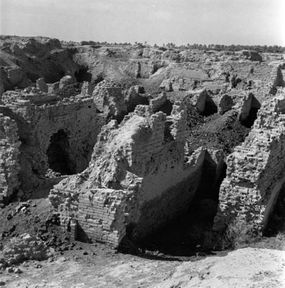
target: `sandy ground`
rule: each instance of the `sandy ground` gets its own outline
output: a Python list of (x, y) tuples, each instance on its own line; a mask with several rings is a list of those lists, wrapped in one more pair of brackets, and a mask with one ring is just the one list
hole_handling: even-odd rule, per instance
[(121, 254), (99, 255), (83, 255), (84, 251), (79, 251), (83, 256), (59, 256), (55, 261), (29, 262), (23, 263), (19, 268), (24, 272), (19, 275), (5, 272), (0, 275), (0, 281), (4, 287), (39, 288), (81, 288), (102, 287), (106, 288), (121, 287), (153, 287), (162, 288), (207, 287), (211, 288), (222, 287), (240, 287), (260, 288), (285, 287), (285, 251), (255, 248), (245, 248), (230, 252), (226, 255), (222, 256), (209, 256), (203, 259), (195, 261), (172, 261), (147, 259), (135, 256)]

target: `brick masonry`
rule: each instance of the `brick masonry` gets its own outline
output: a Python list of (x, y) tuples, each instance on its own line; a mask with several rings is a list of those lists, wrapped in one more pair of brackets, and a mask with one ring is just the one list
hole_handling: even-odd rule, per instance
[(285, 164), (284, 160), (285, 154), (285, 89), (279, 88), (277, 94), (268, 98), (262, 105), (257, 118), (251, 131), (242, 145), (236, 147), (233, 153), (227, 157), (227, 175), (220, 188), (219, 199), (219, 211), (215, 219), (214, 229), (218, 230), (223, 229), (235, 220), (242, 221), (247, 224), (252, 226), (255, 231), (262, 231), (265, 227), (282, 185), (285, 180), (284, 170)]
[[(181, 104), (174, 104), (171, 115), (167, 117), (163, 112), (152, 113), (151, 107), (138, 105), (134, 112), (126, 116), (120, 126), (114, 120), (103, 126), (95, 146), (89, 167), (81, 173), (63, 180), (51, 190), (49, 198), (56, 211), (60, 214), (62, 224), (66, 226), (75, 221), (91, 239), (108, 243), (116, 248), (127, 233), (128, 227), (133, 227), (128, 236), (138, 240), (143, 238), (165, 222), (184, 212), (188, 208), (200, 181), (202, 165), (207, 151), (201, 148), (186, 157), (184, 148), (187, 129), (185, 107)], [(164, 129), (170, 129), (167, 133)]]

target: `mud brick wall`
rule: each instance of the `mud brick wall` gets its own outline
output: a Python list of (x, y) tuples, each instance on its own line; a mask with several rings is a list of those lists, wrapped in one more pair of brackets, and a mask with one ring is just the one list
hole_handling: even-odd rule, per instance
[[(125, 235), (128, 227), (132, 227), (129, 236), (137, 240), (141, 239), (153, 231), (168, 220), (172, 219), (187, 209), (199, 185), (203, 165), (207, 151), (200, 149), (185, 159), (184, 150), (186, 119), (184, 110), (177, 105), (173, 112), (168, 118), (162, 111), (152, 115), (146, 107), (142, 107), (126, 117), (119, 126), (114, 120), (104, 126), (99, 136), (88, 168), (80, 174), (67, 178), (55, 186), (50, 195), (51, 202), (64, 219), (65, 215), (71, 220), (75, 219), (83, 230), (91, 239), (108, 243), (116, 247)], [(64, 200), (59, 207), (54, 200), (62, 198), (59, 191), (73, 191), (79, 195), (78, 202), (78, 209), (75, 214), (69, 203)], [(173, 139), (166, 141), (165, 136), (166, 121), (171, 121), (170, 130), (173, 134)]]
[(92, 94), (93, 100), (97, 109), (101, 112), (113, 118), (117, 119), (122, 117), (127, 113), (127, 108), (124, 101), (124, 97), (122, 91), (122, 89), (119, 84), (109, 80), (104, 80), (97, 84)]
[[(4, 93), (4, 102), (5, 106), (2, 110), (12, 118), (16, 122), (21, 143), (20, 148), (20, 159), (18, 164), (21, 168), (19, 173), (22, 191), (32, 191), (42, 183), (49, 166), (47, 151), (51, 142), (52, 136), (62, 130), (66, 135), (68, 143), (68, 155), (75, 173), (82, 171), (87, 167), (90, 160), (94, 145), (101, 128), (105, 124), (106, 118), (102, 113), (97, 113), (95, 104), (92, 97), (83, 97), (80, 95), (59, 100), (57, 96), (44, 94), (26, 94), (22, 92), (9, 91)], [(43, 100), (50, 97), (54, 101), (46, 101), (46, 103), (34, 104), (33, 99), (41, 96)]]
[(184, 213), (188, 208), (195, 194), (200, 182), (202, 168), (205, 157), (205, 151), (201, 151), (197, 159), (195, 159), (195, 164), (184, 170), (181, 164), (180, 160), (175, 161), (170, 159), (163, 160), (158, 158), (161, 164), (157, 170), (157, 173), (146, 176), (143, 181), (137, 197), (140, 204), (136, 217), (130, 220), (135, 224), (132, 233), (132, 237), (138, 241), (144, 238), (165, 223)]
[(162, 92), (160, 95), (155, 98), (150, 100), (150, 105), (149, 105), (152, 110), (152, 111), (157, 112), (155, 111), (159, 111), (160, 107), (162, 107), (165, 103), (167, 100), (166, 94)]
[(84, 231), (91, 239), (104, 242), (116, 247), (117, 247), (126, 233), (126, 227), (125, 223), (126, 213), (126, 206), (128, 203), (128, 196), (126, 192), (121, 190), (103, 189), (99, 189), (95, 190), (91, 190), (85, 193), (81, 193), (79, 198), (78, 213), (78, 223)]
[(15, 189), (18, 189), (19, 185), (20, 185), (18, 176), (20, 168), (19, 163), (19, 155), (20, 153), (19, 148), (20, 144), (16, 122), (9, 117), (4, 115), (0, 112), (0, 201), (4, 200), (2, 199), (12, 195)]
[(227, 175), (220, 188), (219, 201), (219, 212), (216, 217), (215, 222), (214, 229), (222, 229), (237, 219), (251, 226), (255, 231), (261, 231), (265, 228), (268, 218), (273, 207), (284, 180), (285, 154), (285, 116), (283, 108), (285, 97), (285, 91), (281, 89), (276, 96), (264, 102), (258, 114), (258, 118), (255, 122), (252, 130), (242, 145), (236, 147), (234, 151), (227, 159)]
[(129, 193), (121, 190), (105, 189), (98, 189), (77, 193), (71, 190), (52, 189), (49, 198), (53, 206), (60, 215), (61, 225), (67, 228), (74, 219), (90, 240), (107, 243), (114, 247), (117, 247), (122, 239), (126, 234), (126, 223), (132, 199)]

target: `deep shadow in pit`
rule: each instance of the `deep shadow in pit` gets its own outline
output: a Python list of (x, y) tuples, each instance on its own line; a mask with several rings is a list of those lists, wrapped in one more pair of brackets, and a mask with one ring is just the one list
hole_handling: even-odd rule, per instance
[(157, 255), (157, 253), (173, 257), (188, 257), (200, 255), (207, 255), (212, 254), (212, 243), (211, 241), (213, 221), (217, 211), (219, 194), (219, 188), (222, 181), (226, 175), (226, 165), (223, 161), (217, 166), (208, 153), (202, 167), (200, 183), (193, 199), (186, 213), (184, 213), (178, 217), (170, 221), (150, 235), (130, 248), (138, 247), (138, 251), (143, 251), (144, 256), (147, 255)]
[(51, 136), (50, 141), (49, 148), (48, 146), (47, 152), (48, 162), (49, 166), (53, 171), (58, 172), (63, 175), (68, 175), (75, 174), (76, 172), (75, 166), (70, 159), (69, 153), (70, 149), (69, 141), (67, 133), (62, 129), (56, 133)]
[(260, 102), (259, 102), (253, 94), (250, 94), (249, 100), (246, 101), (249, 101), (249, 107), (248, 111), (241, 114), (240, 117), (240, 123), (244, 126), (248, 128), (250, 128), (253, 126), (254, 122), (257, 118), (257, 114), (261, 106)]
[(241, 124), (246, 127), (249, 128), (251, 128), (254, 123), (255, 119), (256, 121), (257, 115), (259, 108), (255, 107), (252, 107), (249, 112), (249, 114), (247, 118), (241, 121)]
[(218, 112), (218, 110), (217, 106), (213, 100), (209, 97), (208, 97), (205, 103), (204, 111), (202, 112), (201, 113), (202, 116), (206, 116), (206, 117), (214, 114)]
[(267, 224), (263, 232), (264, 237), (270, 237), (275, 236), (280, 233), (285, 233), (285, 185), (284, 183), (280, 191), (275, 205), (269, 217), (268, 223)]
[(88, 67), (80, 67), (80, 69), (79, 70), (75, 72), (74, 77), (76, 78), (77, 82), (82, 82), (84, 81), (91, 82), (92, 78), (92, 74), (88, 71)]
[(170, 115), (172, 111), (173, 105), (173, 104), (168, 98), (163, 104), (158, 107), (156, 107), (153, 111), (153, 113), (155, 113), (159, 111), (160, 111), (166, 114), (166, 115)]

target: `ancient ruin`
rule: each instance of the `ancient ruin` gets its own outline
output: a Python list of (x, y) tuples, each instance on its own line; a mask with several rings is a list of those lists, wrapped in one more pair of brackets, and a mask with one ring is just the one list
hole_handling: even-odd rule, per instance
[(285, 288), (285, 75), (284, 0), (265, 1), (187, 0), (174, 1), (156, 0), (139, 1), (131, 0), (0, 0), (0, 283), (0, 287), (47, 288), (249, 288)]
[[(62, 229), (71, 232), (75, 238), (107, 243), (116, 248), (125, 240), (138, 243), (185, 215), (192, 215), (198, 208), (207, 230), (200, 232), (218, 231), (222, 233), (237, 221), (245, 223), (252, 231), (262, 232), (266, 227), (276, 203), (279, 193), (283, 186), (283, 121), (285, 97), (283, 74), (284, 62), (278, 55), (260, 54), (253, 51), (242, 51), (238, 52), (161, 49), (157, 47), (135, 45), (119, 46), (81, 45), (77, 43), (67, 43), (52, 39), (30, 38), (17, 39), (10, 37), (1, 40), (4, 66), (1, 71), (0, 136), (0, 201), (4, 204), (9, 204), (15, 199), (27, 200), (44, 196), (49, 198), (54, 215), (58, 215)], [(32, 54), (35, 60), (27, 65)]]
[(215, 228), (220, 230), (221, 226), (238, 220), (246, 223), (256, 230), (261, 231), (265, 228), (275, 204), (279, 193), (284, 183), (284, 151), (284, 146), (283, 142), (284, 136), (285, 91), (284, 88), (278, 90), (276, 95), (263, 102), (262, 106), (255, 121), (251, 131), (243, 143), (235, 148), (233, 153), (228, 156), (227, 163), (227, 175), (221, 185), (219, 196), (219, 211), (216, 217)]

